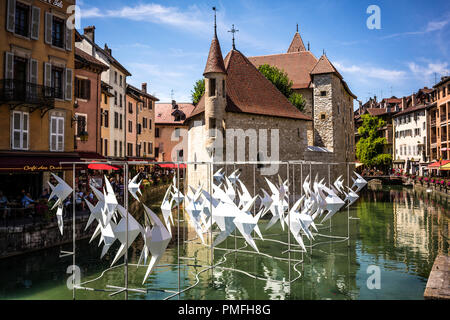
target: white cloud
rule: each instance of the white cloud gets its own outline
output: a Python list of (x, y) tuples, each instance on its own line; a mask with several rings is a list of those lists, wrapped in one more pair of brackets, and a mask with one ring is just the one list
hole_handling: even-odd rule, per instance
[(437, 61), (438, 62), (429, 62), (424, 65), (420, 65), (414, 62), (412, 62), (408, 63), (408, 67), (409, 69), (415, 77), (417, 77), (421, 78), (425, 77), (427, 78), (434, 77), (435, 73), (439, 78), (439, 76), (446, 75), (450, 72), (449, 64), (450, 63)]
[(367, 78), (380, 79), (390, 81), (395, 81), (405, 77), (406, 74), (405, 71), (397, 70), (391, 70), (387, 69), (368, 66), (349, 65), (345, 65), (340, 62), (336, 62), (333, 64), (337, 67), (338, 71), (341, 71), (345, 73), (355, 74), (360, 77)]
[(119, 18), (128, 19), (136, 21), (143, 21), (177, 27), (181, 27), (186, 30), (191, 30), (197, 32), (211, 29), (211, 21), (205, 21), (205, 14), (196, 6), (191, 6), (186, 9), (182, 10), (176, 7), (163, 6), (159, 4), (149, 3), (151, 4), (141, 4), (133, 7), (127, 6), (113, 10), (101, 10), (96, 7), (84, 9), (82, 7), (81, 14), (82, 18)]
[(382, 37), (381, 39), (389, 39), (402, 36), (411, 35), (421, 35), (437, 31), (439, 31), (445, 28), (450, 22), (450, 13), (446, 13), (445, 17), (440, 20), (434, 21), (430, 21), (424, 29), (416, 31), (397, 33)]

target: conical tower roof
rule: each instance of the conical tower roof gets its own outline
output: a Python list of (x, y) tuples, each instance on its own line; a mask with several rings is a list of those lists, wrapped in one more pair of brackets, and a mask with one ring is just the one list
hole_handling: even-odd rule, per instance
[(341, 75), (329, 60), (325, 54), (323, 54), (311, 72), (311, 75), (319, 74), (334, 73), (338, 75), (338, 77), (342, 79)]
[(224, 62), (223, 58), (219, 41), (216, 32), (215, 33), (211, 43), (209, 54), (205, 69), (203, 75), (214, 72), (219, 73), (226, 73)]
[(297, 32), (296, 32), (289, 48), (287, 52), (287, 53), (291, 53), (296, 52), (306, 51), (303, 41), (299, 33)]

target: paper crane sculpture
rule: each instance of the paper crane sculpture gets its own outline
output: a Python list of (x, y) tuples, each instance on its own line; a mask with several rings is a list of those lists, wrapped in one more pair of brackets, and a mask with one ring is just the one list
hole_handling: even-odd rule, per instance
[(367, 185), (367, 181), (361, 176), (355, 172), (354, 173), (357, 177), (356, 181), (353, 177), (352, 179), (354, 183), (354, 186), (353, 184), (352, 189), (356, 186), (357, 188), (358, 189), (354, 192), (358, 192), (360, 191)]
[(137, 182), (138, 177), (139, 179), (139, 174), (129, 181), (128, 188), (129, 191), (133, 197), (134, 198), (138, 201), (140, 201), (137, 194), (138, 192), (141, 196), (142, 194), (140, 188), (141, 183), (142, 181)]
[(145, 250), (148, 250), (152, 256), (151, 260), (149, 264), (144, 278), (143, 283), (144, 284), (156, 265), (162, 257), (171, 239), (171, 235), (161, 221), (153, 211), (144, 205), (145, 212), (153, 227), (150, 231), (146, 242), (146, 246)]
[(52, 210), (57, 207), (58, 207), (56, 214), (59, 231), (63, 236), (63, 203), (66, 198), (73, 192), (73, 189), (62, 179), (56, 175), (52, 173), (52, 176), (57, 180), (58, 184), (54, 187), (49, 181), (48, 184), (52, 191), (50, 196), (49, 201), (55, 197), (57, 198), (56, 202), (51, 209)]
[[(139, 234), (143, 232), (141, 225), (127, 212), (124, 207), (118, 205), (118, 211), (121, 217), (120, 221), (114, 229), (114, 233), (116, 238), (120, 241), (121, 245), (111, 265), (112, 266), (124, 255), (126, 251), (132, 244), (135, 240)], [(128, 247), (126, 246), (127, 240), (127, 214), (128, 216)]]

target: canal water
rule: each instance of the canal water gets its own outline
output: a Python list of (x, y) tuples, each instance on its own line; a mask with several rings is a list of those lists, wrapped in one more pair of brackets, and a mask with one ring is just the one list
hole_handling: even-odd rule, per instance
[[(301, 253), (295, 242), (279, 225), (266, 231), (263, 220), (260, 226), (265, 241), (255, 240), (262, 255), (257, 254), (239, 237), (230, 237), (212, 253), (209, 247), (202, 245), (193, 232), (185, 228), (180, 229), (180, 252), (177, 241), (172, 243), (155, 271), (143, 285), (142, 281), (146, 270), (145, 266), (136, 267), (143, 241), (138, 241), (130, 251), (131, 264), (128, 268), (129, 287), (146, 289), (147, 293), (130, 293), (128, 299), (249, 299), (422, 299), (427, 280), (436, 255), (440, 253), (449, 254), (449, 205), (447, 200), (435, 200), (432, 194), (420, 193), (401, 187), (382, 187), (377, 190), (365, 190), (358, 201), (350, 209), (339, 212), (331, 221), (319, 226), (319, 233), (312, 242), (304, 238), (308, 253)], [(72, 258), (58, 258), (60, 249), (71, 250), (69, 245), (0, 260), (0, 299), (72, 299), (72, 291), (67, 288), (68, 273), (67, 269), (72, 263)], [(104, 259), (99, 260), (101, 250), (96, 239), (91, 245), (86, 239), (77, 243), (76, 264), (81, 270), (81, 286), (95, 290), (76, 290), (76, 299), (125, 299), (124, 293), (109, 297), (113, 290), (109, 286), (123, 286), (125, 278), (124, 265), (109, 268), (119, 245), (112, 246)], [(179, 295), (171, 297), (173, 292), (188, 289)], [(216, 267), (210, 268), (212, 256)], [(379, 287), (374, 279), (379, 273)], [(292, 253), (285, 252), (290, 247)]]

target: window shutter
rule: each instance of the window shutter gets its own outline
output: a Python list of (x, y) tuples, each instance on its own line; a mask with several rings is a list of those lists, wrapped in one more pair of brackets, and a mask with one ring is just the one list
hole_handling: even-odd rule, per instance
[(50, 44), (52, 43), (52, 23), (53, 17), (51, 13), (50, 12), (46, 12), (45, 15), (45, 43)]
[(66, 35), (66, 50), (71, 51), (72, 51), (72, 40), (73, 30), (67, 27), (67, 25), (65, 25)]
[(65, 99), (69, 101), (72, 100), (72, 90), (73, 84), (72, 86), (73, 78), (73, 73), (72, 69), (67, 68), (65, 74), (66, 74), (66, 78), (65, 95)]
[(30, 82), (33, 84), (37, 84), (38, 82), (38, 61), (34, 59), (30, 59)]
[(32, 14), (31, 33), (31, 39), (37, 40), (39, 39), (40, 23), (40, 8), (38, 7), (34, 7), (33, 5), (32, 10)]
[(90, 100), (90, 96), (91, 82), (90, 80), (86, 80), (84, 81), (85, 89), (85, 98), (86, 100)]
[(14, 79), (14, 54), (10, 52), (5, 52), (5, 79)]
[(44, 63), (44, 86), (49, 87), (49, 88), (52, 87), (52, 80), (51, 82), (52, 76), (51, 78), (52, 65), (49, 63)]
[(12, 32), (16, 31), (15, 30), (15, 17), (16, 1), (14, 0), (8, 0), (7, 5), (7, 21), (6, 25), (7, 31)]

